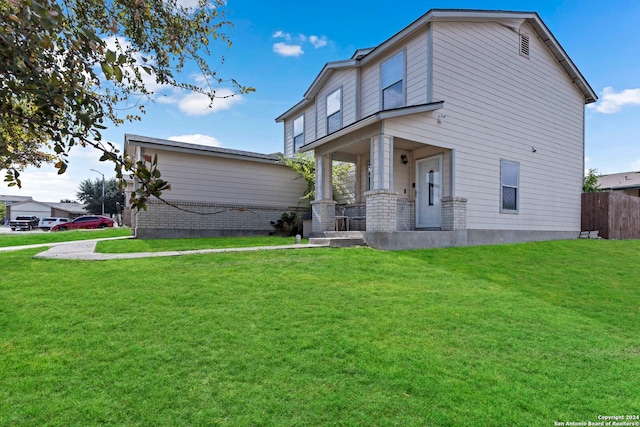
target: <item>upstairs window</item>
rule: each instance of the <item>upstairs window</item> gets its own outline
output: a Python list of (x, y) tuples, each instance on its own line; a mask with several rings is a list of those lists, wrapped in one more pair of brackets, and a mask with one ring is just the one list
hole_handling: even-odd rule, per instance
[(304, 114), (294, 120), (293, 125), (294, 153), (297, 153), (304, 144)]
[(404, 88), (404, 51), (389, 59), (381, 65), (382, 106), (383, 110), (403, 107), (405, 103)]
[(506, 213), (517, 213), (519, 208), (519, 163), (506, 160), (501, 160), (501, 212)]
[(338, 130), (342, 127), (342, 115), (341, 106), (342, 102), (341, 91), (341, 87), (328, 95), (326, 100), (327, 120), (327, 134), (333, 133)]

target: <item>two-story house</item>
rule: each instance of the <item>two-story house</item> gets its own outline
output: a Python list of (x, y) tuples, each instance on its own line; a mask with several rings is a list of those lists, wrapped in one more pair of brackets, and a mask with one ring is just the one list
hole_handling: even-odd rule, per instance
[(331, 188), (332, 161), (353, 162), (356, 172), (355, 202), (365, 206), (367, 244), (384, 248), (425, 247), (574, 238), (580, 233), (581, 188), (584, 169), (584, 105), (596, 101), (596, 94), (536, 12), (523, 12), (433, 9), (376, 47), (358, 50), (350, 59), (327, 63), (304, 94), (303, 100), (275, 119), (285, 125), (285, 154), (313, 151), (317, 163), (316, 198), (312, 203), (314, 234), (319, 235), (335, 229), (336, 207)]

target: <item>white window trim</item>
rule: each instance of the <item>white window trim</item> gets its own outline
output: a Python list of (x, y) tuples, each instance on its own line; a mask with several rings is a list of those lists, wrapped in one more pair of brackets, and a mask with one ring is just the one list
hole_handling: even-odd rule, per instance
[[(407, 82), (406, 84), (407, 76), (407, 56), (406, 49), (403, 49), (387, 59), (387, 60), (382, 62), (379, 67), (380, 85), (380, 111), (384, 111), (384, 91), (388, 88), (401, 81), (403, 82), (402, 89), (402, 106), (392, 108), (400, 108), (405, 107), (407, 103), (406, 96), (407, 91), (406, 90)], [(403, 56), (403, 65), (402, 78), (393, 82), (387, 86), (383, 86), (382, 71), (384, 64), (402, 54)]]
[[(520, 207), (520, 163), (516, 161), (500, 158), (500, 213), (511, 214), (518, 214)], [(517, 184), (515, 187), (510, 185), (505, 185), (504, 182), (502, 170), (503, 170), (503, 163), (508, 163), (517, 166)], [(504, 187), (512, 188), (516, 189), (516, 210), (509, 209), (505, 209), (503, 200), (504, 190), (503, 192)]]
[[(343, 125), (343, 90), (342, 86), (340, 86), (328, 93), (325, 98), (325, 105), (326, 135), (330, 134), (342, 129)], [(340, 91), (340, 108), (329, 116), (328, 112), (328, 100), (336, 91)], [(339, 128), (331, 132), (329, 130), (329, 117), (334, 115), (340, 113), (340, 123)]]
[[(305, 136), (305, 117), (304, 112), (303, 114), (295, 118), (292, 123), (293, 133), (293, 151), (294, 155), (298, 150), (296, 147), (296, 137), (300, 135), (304, 136), (303, 137), (303, 141), (301, 147), (304, 145), (305, 141), (304, 134)], [(296, 135), (295, 130), (295, 122), (301, 118), (302, 120), (302, 131)]]

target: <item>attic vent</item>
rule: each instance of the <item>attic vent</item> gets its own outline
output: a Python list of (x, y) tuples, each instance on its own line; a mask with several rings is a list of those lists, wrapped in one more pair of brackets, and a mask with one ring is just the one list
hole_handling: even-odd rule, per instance
[(529, 57), (529, 36), (525, 34), (520, 33), (520, 54), (524, 56)]

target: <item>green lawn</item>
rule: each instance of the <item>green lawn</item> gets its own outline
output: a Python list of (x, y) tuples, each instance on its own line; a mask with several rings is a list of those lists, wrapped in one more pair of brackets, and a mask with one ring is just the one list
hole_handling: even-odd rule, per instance
[(157, 426), (360, 426), (553, 426), (555, 422), (596, 422), (599, 415), (640, 415), (640, 277), (637, 273), (640, 241), (581, 240), (498, 246), (391, 252), (359, 248), (252, 252), (95, 262), (32, 259), (37, 250), (0, 253), (0, 426), (87, 426), (96, 425)]
[(109, 228), (97, 230), (77, 230), (57, 232), (22, 232), (0, 233), (0, 247), (5, 247), (25, 245), (53, 243), (100, 238), (105, 238), (127, 236), (131, 236), (131, 229), (124, 227), (119, 228)]
[[(104, 253), (125, 253), (148, 252), (177, 251), (182, 251), (217, 248), (245, 247), (264, 246), (271, 246), (290, 245), (295, 244), (295, 237), (267, 236), (258, 236), (256, 237), (241, 237), (229, 238), (225, 237), (217, 238), (195, 238), (173, 239), (149, 239), (119, 240), (99, 242), (96, 248), (97, 252)], [(301, 243), (308, 243), (308, 239), (303, 239)]]

